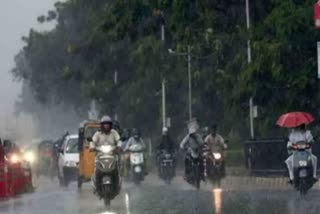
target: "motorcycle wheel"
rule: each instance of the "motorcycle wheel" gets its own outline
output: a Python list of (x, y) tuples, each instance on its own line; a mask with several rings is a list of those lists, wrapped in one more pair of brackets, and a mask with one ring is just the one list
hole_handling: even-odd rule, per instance
[(166, 184), (169, 185), (171, 184), (171, 179), (170, 178), (169, 171), (168, 167), (165, 167), (164, 174), (164, 179)]
[(194, 184), (197, 190), (201, 189), (200, 188), (200, 175), (198, 167), (194, 167)]
[(140, 178), (136, 175), (132, 175), (134, 176), (133, 181), (134, 179), (134, 184), (138, 186), (140, 186), (141, 182)]
[(306, 195), (308, 190), (307, 187), (307, 183), (306, 179), (301, 179), (299, 183), (299, 188), (300, 194), (301, 196), (305, 196)]
[(81, 189), (82, 187), (82, 185), (83, 181), (81, 176), (78, 176), (77, 183), (78, 189)]
[(64, 187), (68, 187), (70, 182), (70, 180), (67, 174), (64, 174), (63, 179), (63, 183)]
[(103, 198), (105, 206), (109, 207), (111, 203), (110, 194), (112, 190), (111, 188), (113, 188), (109, 185), (104, 185), (103, 188), (103, 193), (104, 197)]

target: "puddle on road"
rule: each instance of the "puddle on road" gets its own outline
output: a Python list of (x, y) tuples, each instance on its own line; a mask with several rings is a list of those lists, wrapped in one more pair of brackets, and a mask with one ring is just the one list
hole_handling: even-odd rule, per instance
[(318, 202), (320, 199), (320, 195), (318, 191), (311, 191), (306, 197), (302, 197), (297, 193), (293, 191), (287, 191), (283, 192), (279, 191), (263, 191), (241, 192), (227, 191), (225, 192), (219, 189), (217, 190), (212, 190), (212, 199), (213, 213), (216, 214), (299, 214), (303, 213), (310, 214), (316, 214), (320, 213), (320, 205)]

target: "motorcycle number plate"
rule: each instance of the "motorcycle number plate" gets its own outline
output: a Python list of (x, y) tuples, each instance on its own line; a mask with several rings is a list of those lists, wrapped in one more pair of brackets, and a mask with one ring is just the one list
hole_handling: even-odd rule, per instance
[(307, 166), (307, 161), (303, 160), (300, 160), (299, 162), (299, 166), (303, 167)]
[(131, 163), (135, 164), (139, 164), (143, 163), (143, 154), (141, 153), (132, 153), (130, 157)]
[(139, 166), (136, 166), (134, 169), (134, 170), (136, 173), (140, 173), (142, 170), (143, 169)]

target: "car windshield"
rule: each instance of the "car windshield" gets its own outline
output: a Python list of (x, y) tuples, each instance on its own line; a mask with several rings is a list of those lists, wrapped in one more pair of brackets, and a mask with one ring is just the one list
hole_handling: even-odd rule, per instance
[(85, 139), (89, 138), (88, 137), (92, 138), (95, 133), (99, 130), (99, 127), (87, 127), (85, 131)]
[(66, 146), (65, 152), (68, 153), (78, 153), (78, 138), (71, 138), (73, 139), (69, 139)]

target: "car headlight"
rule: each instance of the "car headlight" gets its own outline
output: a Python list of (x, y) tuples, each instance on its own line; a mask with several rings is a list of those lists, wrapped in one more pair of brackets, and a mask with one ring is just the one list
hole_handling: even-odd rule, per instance
[(218, 160), (222, 158), (220, 157), (222, 157), (220, 153), (213, 153), (214, 159)]
[(29, 162), (32, 163), (35, 161), (35, 155), (31, 152), (26, 152), (24, 155), (24, 159)]
[(20, 160), (21, 159), (17, 156), (19, 155), (13, 154), (10, 158), (10, 162), (14, 164), (18, 163)]

